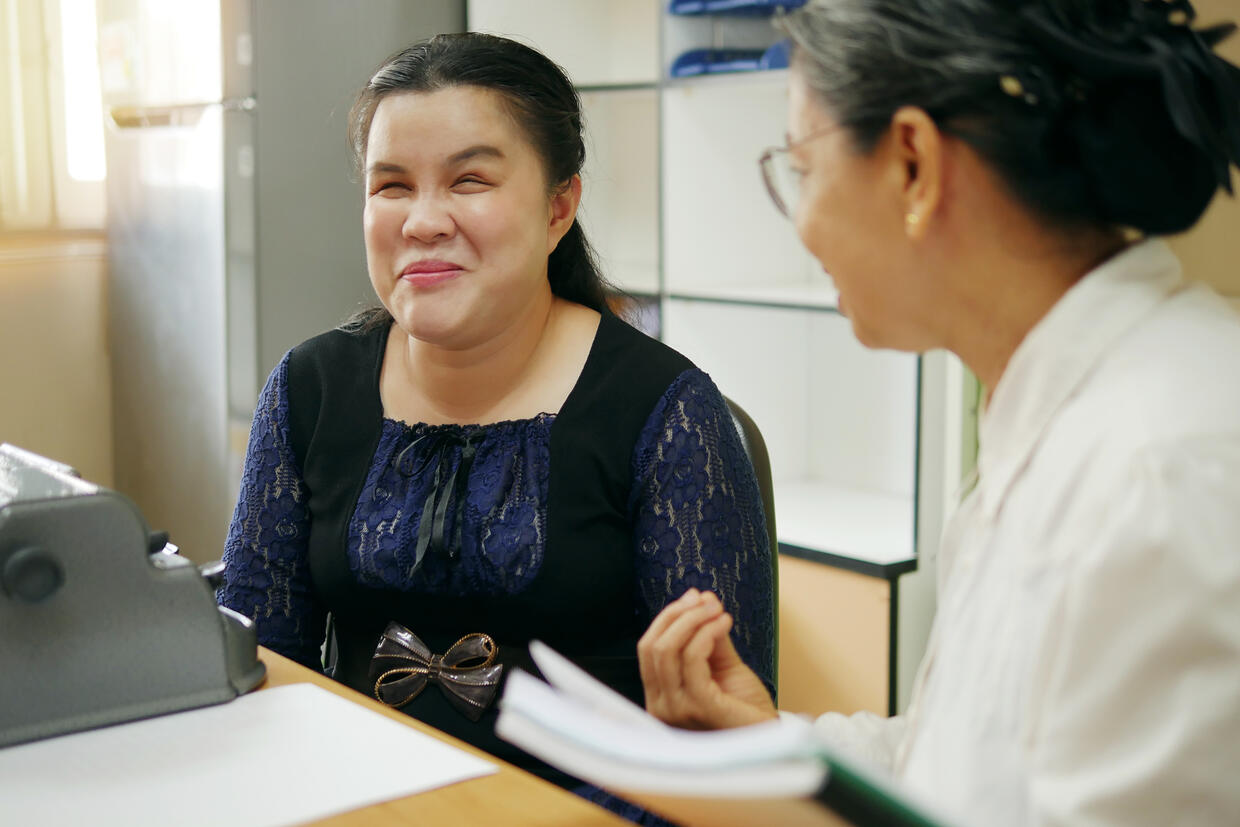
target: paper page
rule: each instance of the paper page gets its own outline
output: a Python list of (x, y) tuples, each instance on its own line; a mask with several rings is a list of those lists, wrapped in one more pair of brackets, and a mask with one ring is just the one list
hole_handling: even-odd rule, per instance
[[(524, 672), (517, 671), (509, 676), (502, 699), (497, 733), (508, 738), (504, 725), (505, 716), (513, 712), (539, 725), (549, 734), (568, 742), (574, 742), (610, 760), (652, 769), (703, 771), (750, 767), (774, 761), (806, 761), (817, 766), (820, 747), (813, 737), (809, 723), (796, 719), (776, 720), (741, 728), (713, 731), (690, 731), (664, 726), (654, 729), (632, 725), (600, 713)], [(519, 741), (518, 746), (534, 751), (529, 743)]]
[[(813, 759), (791, 759), (739, 766), (702, 766), (695, 762), (681, 764), (637, 759), (631, 754), (620, 756), (598, 750), (595, 745), (547, 728), (544, 721), (534, 720), (513, 709), (504, 709), (497, 723), (497, 733), (536, 756), (600, 787), (620, 791), (633, 791), (713, 798), (808, 796), (818, 789), (827, 773), (826, 766)], [(663, 744), (645, 744), (643, 757), (649, 759), (659, 756)]]
[(625, 697), (599, 681), (550, 647), (538, 640), (531, 642), (529, 648), (533, 660), (549, 684), (565, 694), (581, 702), (600, 714), (644, 728), (660, 729), (666, 726)]
[(150, 825), (264, 827), (301, 823), (497, 772), (492, 764), (313, 685), (295, 684), (255, 692), (221, 705), (0, 749), (0, 824), (88, 824), (97, 827)]

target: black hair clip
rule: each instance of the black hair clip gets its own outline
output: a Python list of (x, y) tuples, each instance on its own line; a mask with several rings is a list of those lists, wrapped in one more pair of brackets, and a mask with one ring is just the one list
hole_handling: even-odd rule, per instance
[[(1113, 37), (1090, 37), (1089, 27), (1077, 28), (1055, 18), (1043, 4), (1027, 4), (1019, 14), (1034, 45), (1068, 74), (1080, 78), (1076, 92), (1083, 95), (1100, 84), (1144, 78), (1157, 82), (1176, 132), (1214, 160), (1215, 172), (1219, 185), (1231, 193), (1230, 164), (1240, 164), (1240, 70), (1212, 52), (1212, 48), (1236, 29), (1235, 24), (1225, 23), (1197, 31), (1190, 27), (1197, 15), (1189, 0), (1146, 0), (1132, 5), (1136, 18), (1133, 32), (1125, 43), (1116, 43)], [(1064, 92), (1076, 98), (1071, 87)]]
[(1168, 24), (1172, 26), (1189, 26), (1196, 18), (1196, 12), (1189, 0), (1144, 0), (1144, 6), (1149, 9), (1152, 17), (1161, 18)]
[(1029, 106), (1054, 109), (1060, 102), (1060, 95), (1055, 82), (1043, 70), (1036, 66), (1025, 66), (1012, 72), (999, 76), (999, 87), (1007, 95)]
[(1027, 91), (1019, 78), (1014, 75), (1008, 74), (1000, 77), (1000, 88), (1008, 95), (1014, 98), (1018, 98), (1031, 105), (1037, 105), (1038, 99), (1036, 95)]

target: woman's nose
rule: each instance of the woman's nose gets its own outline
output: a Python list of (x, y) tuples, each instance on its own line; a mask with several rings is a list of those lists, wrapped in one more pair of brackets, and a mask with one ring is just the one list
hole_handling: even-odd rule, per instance
[(451, 236), (455, 231), (455, 221), (445, 200), (434, 194), (423, 194), (410, 200), (407, 214), (401, 231), (405, 237), (427, 242)]

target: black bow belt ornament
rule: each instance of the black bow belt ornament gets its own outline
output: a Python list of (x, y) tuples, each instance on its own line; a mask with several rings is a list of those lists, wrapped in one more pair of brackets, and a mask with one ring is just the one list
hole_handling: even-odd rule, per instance
[(381, 702), (392, 707), (402, 707), (417, 697), (429, 683), (435, 683), (454, 707), (472, 721), (477, 721), (492, 703), (497, 692), (504, 665), (496, 663), (498, 647), (490, 636), (480, 633), (470, 633), (452, 645), (443, 655), (433, 654), (423, 641), (408, 629), (398, 623), (390, 623), (384, 632), (371, 661), (370, 678), (374, 683), (374, 695)]

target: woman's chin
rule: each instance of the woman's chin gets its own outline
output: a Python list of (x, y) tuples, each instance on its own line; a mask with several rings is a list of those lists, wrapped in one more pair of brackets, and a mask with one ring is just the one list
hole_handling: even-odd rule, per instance
[(853, 335), (857, 342), (867, 349), (877, 349), (890, 347), (889, 343), (884, 342), (882, 336), (875, 334), (879, 332), (864, 323), (864, 320), (848, 313), (841, 301), (840, 313), (849, 320)]
[(440, 346), (448, 346), (462, 336), (456, 325), (446, 324), (443, 318), (428, 318), (423, 314), (407, 314), (403, 316), (395, 316), (396, 322), (406, 336), (425, 344)]
[(410, 337), (428, 343), (436, 343), (461, 337), (470, 326), (466, 322), (468, 315), (452, 303), (439, 300), (435, 297), (424, 296), (416, 300), (393, 302), (389, 309), (398, 326)]

